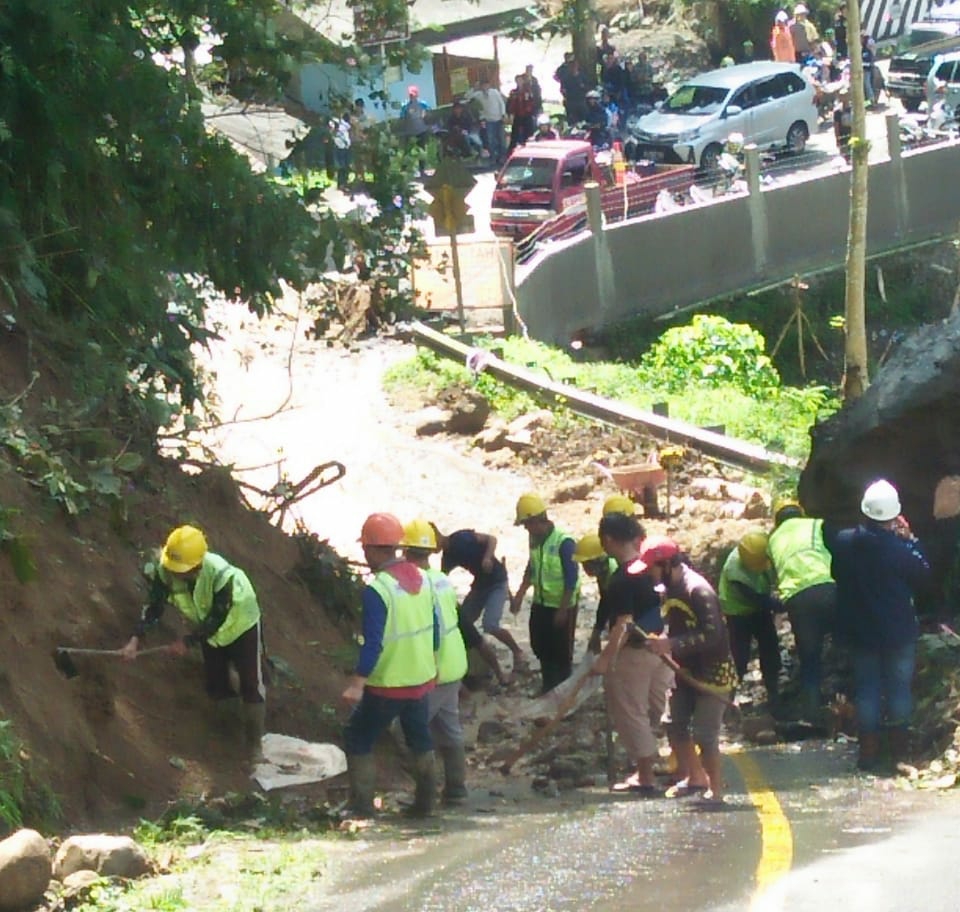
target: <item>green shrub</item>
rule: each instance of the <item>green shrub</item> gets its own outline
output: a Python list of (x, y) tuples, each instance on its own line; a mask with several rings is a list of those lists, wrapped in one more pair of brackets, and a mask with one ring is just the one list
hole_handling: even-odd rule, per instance
[(656, 384), (670, 392), (679, 392), (692, 385), (713, 388), (732, 386), (750, 396), (780, 387), (780, 378), (765, 350), (766, 343), (762, 335), (749, 325), (731, 323), (721, 316), (697, 314), (690, 324), (669, 329), (641, 359), (640, 368)]

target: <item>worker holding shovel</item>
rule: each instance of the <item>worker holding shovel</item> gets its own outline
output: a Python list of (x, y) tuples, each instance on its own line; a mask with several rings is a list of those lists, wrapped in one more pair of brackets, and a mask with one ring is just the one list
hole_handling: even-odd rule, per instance
[(654, 583), (662, 583), (666, 588), (662, 611), (666, 620), (668, 635), (647, 638), (644, 646), (656, 655), (672, 656), (681, 667), (669, 703), (668, 737), (677, 756), (679, 781), (667, 791), (668, 798), (700, 793), (707, 800), (719, 802), (722, 798), (722, 788), (719, 737), (724, 711), (729, 702), (737, 678), (717, 594), (706, 580), (683, 562), (678, 545), (671, 538), (656, 536), (646, 539), (640, 549), (640, 559), (647, 564)]
[(120, 651), (124, 659), (135, 660), (146, 631), (158, 622), (168, 604), (173, 604), (194, 627), (192, 632), (174, 642), (167, 650), (174, 656), (184, 656), (190, 646), (200, 644), (203, 657), (207, 693), (221, 711), (226, 724), (232, 724), (234, 692), (228, 671), (232, 663), (238, 673), (242, 702), (243, 730), (250, 761), (256, 762), (260, 757), (261, 742), (265, 726), (265, 688), (261, 663), (262, 651), (261, 614), (255, 590), (244, 572), (219, 555), (209, 551), (205, 534), (195, 526), (185, 525), (173, 530), (168, 537), (152, 574), (150, 596), (133, 635)]
[(644, 530), (635, 517), (613, 512), (601, 518), (599, 529), (599, 539), (605, 553), (619, 564), (605, 587), (598, 610), (598, 623), (609, 627), (611, 632), (606, 646), (591, 670), (592, 674), (604, 674), (604, 689), (608, 712), (635, 771), (624, 780), (611, 786), (614, 792), (633, 792), (642, 797), (658, 797), (662, 794), (655, 785), (654, 763), (657, 757), (657, 739), (653, 729), (664, 712), (668, 691), (673, 682), (673, 672), (654, 652), (645, 648), (646, 639), (637, 629), (655, 637), (663, 631), (659, 595), (645, 562), (640, 558), (636, 543), (644, 537)]

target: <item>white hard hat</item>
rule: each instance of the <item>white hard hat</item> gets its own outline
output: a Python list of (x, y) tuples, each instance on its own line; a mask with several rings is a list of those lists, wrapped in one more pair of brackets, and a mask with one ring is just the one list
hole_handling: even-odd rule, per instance
[(551, 119), (549, 115), (545, 113), (543, 113), (538, 116), (537, 121), (537, 126), (548, 125), (551, 123)]
[(887, 481), (881, 479), (868, 486), (863, 496), (861, 507), (862, 513), (869, 518), (879, 522), (885, 522), (896, 518), (901, 512), (901, 505), (898, 493), (895, 487)]
[(781, 10), (775, 15), (775, 22), (782, 23), (788, 21), (788, 15), (785, 11)]
[(801, 15), (806, 14), (809, 12), (807, 7), (801, 3), (794, 6), (794, 15)]

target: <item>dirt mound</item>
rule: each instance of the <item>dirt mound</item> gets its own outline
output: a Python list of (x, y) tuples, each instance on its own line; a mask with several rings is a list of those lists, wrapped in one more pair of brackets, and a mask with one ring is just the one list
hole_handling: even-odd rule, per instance
[[(270, 692), (267, 728), (315, 740), (337, 740), (338, 728), (334, 707), (342, 677), (335, 659), (349, 653), (347, 632), (335, 623), (302, 580), (311, 578), (299, 544), (243, 505), (233, 482), (225, 469), (187, 475), (171, 462), (149, 457), (127, 479), (120, 510), (100, 505), (71, 517), (50, 499), (49, 479), (32, 477), (29, 462), (8, 445), (0, 451), (0, 526), (36, 564), (36, 579), (20, 583), (9, 555), (0, 554), (0, 711), (27, 747), (31, 778), (51, 784), (70, 823), (78, 825), (149, 814), (174, 797), (243, 787), (237, 745), (219, 743), (213, 735), (213, 714), (204, 696), (200, 656), (195, 652), (183, 659), (149, 655), (129, 665), (114, 657), (75, 657), (79, 676), (66, 680), (53, 662), (57, 645), (117, 648), (127, 639), (147, 594), (142, 569), (147, 556), (176, 524), (192, 520), (207, 530), (213, 548), (247, 571), (258, 591), (264, 614), (266, 643), (284, 671)], [(0, 405), (9, 406), (16, 397), (24, 428), (38, 419), (44, 402), (59, 392), (55, 372), (32, 360), (23, 335), (0, 332)], [(184, 630), (172, 609), (146, 645), (165, 643)]]

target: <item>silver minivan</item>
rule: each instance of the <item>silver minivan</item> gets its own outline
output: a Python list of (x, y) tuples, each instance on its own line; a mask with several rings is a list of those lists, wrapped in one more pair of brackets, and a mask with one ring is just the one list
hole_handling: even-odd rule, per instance
[(755, 143), (761, 150), (782, 149), (802, 153), (808, 138), (819, 129), (814, 87), (795, 64), (775, 62), (755, 62), (706, 72), (681, 85), (659, 109), (636, 120), (632, 131), (638, 157), (670, 163), (693, 163), (703, 170), (713, 170), (730, 133), (742, 133), (745, 143)]

